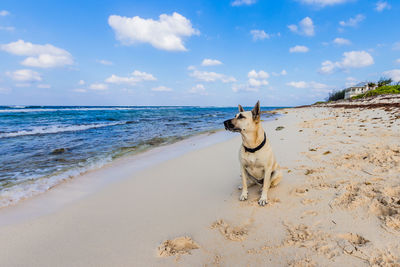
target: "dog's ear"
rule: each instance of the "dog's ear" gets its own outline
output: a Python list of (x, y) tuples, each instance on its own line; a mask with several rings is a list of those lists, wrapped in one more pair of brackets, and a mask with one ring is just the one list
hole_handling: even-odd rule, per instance
[(242, 106), (240, 105), (238, 105), (238, 108), (239, 112), (244, 112), (244, 110)]
[(252, 115), (254, 120), (259, 120), (260, 118), (260, 103), (258, 100), (257, 102), (253, 109), (252, 110)]

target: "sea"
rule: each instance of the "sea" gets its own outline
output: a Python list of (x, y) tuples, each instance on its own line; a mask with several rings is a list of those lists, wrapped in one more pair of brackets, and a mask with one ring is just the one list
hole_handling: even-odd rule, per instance
[[(237, 107), (152, 106), (0, 106), (0, 208), (17, 203), (18, 201), (46, 191), (67, 179), (76, 177), (86, 172), (100, 167), (120, 157), (139, 153), (152, 148), (169, 144), (203, 133), (215, 131), (223, 128), (223, 121), (234, 116), (237, 112)], [(274, 115), (268, 113), (262, 115), (262, 119), (267, 119)], [(262, 111), (276, 109), (276, 107), (263, 107)]]

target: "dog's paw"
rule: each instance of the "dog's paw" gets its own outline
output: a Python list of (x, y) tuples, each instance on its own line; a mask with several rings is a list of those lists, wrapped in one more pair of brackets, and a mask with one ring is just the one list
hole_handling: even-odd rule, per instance
[(261, 197), (258, 202), (259, 205), (262, 206), (266, 206), (264, 205), (268, 204), (268, 202), (267, 198), (265, 198)]
[(248, 199), (248, 193), (246, 192), (242, 192), (241, 196), (239, 198), (240, 201), (244, 201)]

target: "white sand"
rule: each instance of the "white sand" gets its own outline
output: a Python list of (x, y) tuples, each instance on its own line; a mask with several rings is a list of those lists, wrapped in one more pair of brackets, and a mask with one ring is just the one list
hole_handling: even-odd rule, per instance
[[(268, 266), (369, 266), (393, 266), (400, 263), (400, 122), (389, 112), (374, 110), (308, 108), (287, 110), (287, 114), (277, 120), (263, 123), (278, 161), (284, 170), (284, 178), (279, 186), (270, 190), (269, 203), (266, 207), (258, 207), (258, 187), (250, 188), (248, 202), (238, 202), (240, 192), (236, 189), (240, 182), (238, 156), (240, 137), (238, 137), (202, 148), (200, 143), (213, 142), (205, 137), (185, 143), (201, 147), (184, 155), (173, 151), (178, 144), (161, 149), (162, 153), (175, 153), (174, 158), (164, 161), (159, 159), (150, 167), (142, 162), (144, 168), (134, 168), (137, 159), (123, 160), (105, 168), (75, 179), (45, 194), (12, 207), (0, 210), (0, 266)], [(88, 190), (92, 182), (96, 190)], [(160, 248), (168, 252), (160, 256)], [(285, 127), (279, 131), (274, 130), (279, 126)], [(104, 181), (101, 186), (95, 180)]]

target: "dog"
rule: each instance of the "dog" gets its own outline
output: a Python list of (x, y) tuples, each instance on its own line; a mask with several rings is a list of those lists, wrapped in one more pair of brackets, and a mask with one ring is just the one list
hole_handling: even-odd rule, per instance
[(226, 130), (240, 133), (242, 138), (242, 144), (239, 151), (239, 160), (241, 169), (242, 187), (242, 192), (239, 198), (240, 201), (245, 201), (248, 197), (248, 188), (252, 185), (257, 184), (262, 186), (261, 192), (261, 196), (258, 203), (261, 207), (268, 203), (268, 192), (269, 188), (278, 185), (282, 177), (282, 173), (273, 153), (260, 120), (260, 104), (259, 100), (251, 111), (245, 111), (241, 105), (238, 106), (239, 112), (235, 117), (235, 118), (224, 121), (224, 125)]

